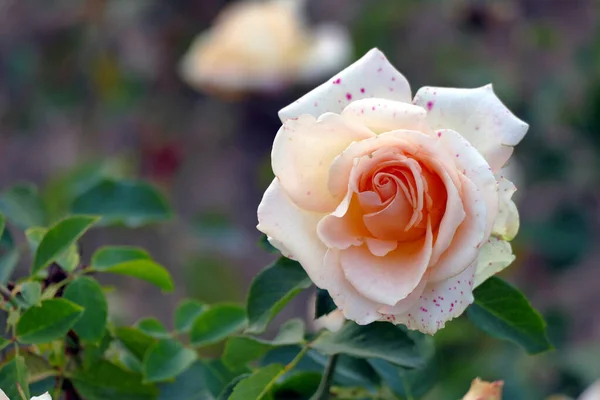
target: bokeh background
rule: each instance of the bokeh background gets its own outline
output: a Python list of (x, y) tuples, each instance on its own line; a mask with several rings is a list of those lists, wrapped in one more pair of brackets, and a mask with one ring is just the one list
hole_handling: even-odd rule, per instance
[[(132, 244), (146, 247), (174, 275), (178, 290), (168, 296), (145, 284), (123, 279), (104, 282), (120, 289), (110, 296), (117, 321), (130, 322), (152, 314), (169, 324), (176, 301), (187, 295), (209, 302), (243, 300), (251, 278), (274, 257), (257, 247), (256, 208), (272, 176), (269, 165), (270, 145), (280, 124), (276, 112), (317, 84), (296, 84), (271, 94), (254, 93), (232, 98), (210, 96), (186, 86), (177, 73), (178, 63), (196, 34), (208, 28), (227, 0), (0, 0), (0, 189), (24, 180), (36, 183), (47, 201), (56, 201), (83, 175), (96, 172), (147, 179), (167, 196), (176, 214), (170, 222), (139, 229), (110, 228), (91, 232), (83, 242), (83, 259), (102, 244)], [(558, 392), (575, 396), (600, 375), (600, 247), (598, 243), (600, 188), (600, 2), (589, 0), (368, 0), (308, 0), (308, 22), (337, 21), (350, 29), (355, 59), (373, 47), (379, 47), (412, 84), (413, 90), (423, 85), (474, 87), (493, 82), (496, 93), (516, 114), (530, 124), (530, 131), (515, 153), (514, 171), (519, 190), (516, 196), (521, 215), (521, 230), (513, 244), (518, 259), (503, 276), (518, 285), (546, 318), (556, 351), (532, 358), (517, 347), (480, 334), (463, 316), (438, 334), (438, 382), (428, 399), (459, 399), (475, 376), (506, 381), (506, 399), (537, 400)], [(308, 315), (306, 294), (293, 301), (285, 315)]]

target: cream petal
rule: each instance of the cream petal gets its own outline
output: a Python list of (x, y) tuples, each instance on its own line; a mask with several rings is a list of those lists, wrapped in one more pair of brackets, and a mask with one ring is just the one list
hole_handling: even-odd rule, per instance
[(398, 245), (398, 241), (388, 240), (382, 240), (369, 237), (365, 237), (364, 240), (370, 252), (374, 255), (380, 257), (386, 256), (390, 252), (396, 249)]
[(392, 66), (382, 52), (377, 49), (372, 49), (364, 56), (326, 82), (286, 107), (279, 111), (279, 116), (282, 121), (305, 114), (310, 114), (316, 117), (326, 112), (341, 113), (344, 108), (353, 101), (368, 98), (382, 98), (410, 103), (411, 99), (410, 87), (406, 78)]
[(429, 130), (426, 120), (427, 113), (424, 108), (413, 105), (408, 103), (378, 98), (369, 98), (355, 101), (350, 104), (343, 110), (342, 115), (358, 123), (366, 126), (374, 132), (381, 133), (400, 129), (413, 130), (424, 132), (430, 131)]
[(436, 283), (428, 284), (425, 288), (418, 301), (413, 305), (411, 309), (401, 314), (394, 315), (393, 320), (396, 324), (404, 324), (410, 329), (420, 331), (424, 333), (432, 335), (440, 329), (444, 327), (446, 322), (461, 315), (465, 310), (474, 300), (472, 293), (473, 281), (475, 270), (474, 264), (460, 274), (450, 279)]
[(485, 224), (485, 233), (484, 237), (488, 237), (491, 232), (494, 222), (498, 213), (498, 186), (496, 178), (492, 172), (490, 166), (480, 153), (463, 137), (455, 131), (445, 129), (436, 131), (435, 137), (437, 137), (440, 144), (444, 146), (450, 154), (454, 156), (455, 163), (460, 172), (475, 184), (476, 188), (480, 193), (485, 204), (486, 215)]
[(361, 220), (362, 216), (362, 212), (357, 200), (353, 198), (353, 193), (349, 190), (347, 195), (334, 212), (324, 217), (317, 226), (317, 233), (321, 241), (329, 248), (345, 249), (351, 246), (357, 246), (362, 244), (364, 236), (368, 234)]
[(349, 283), (341, 269), (340, 260), (340, 250), (329, 249), (326, 254), (324, 260), (324, 266), (320, 278), (324, 285), (320, 287), (327, 290), (336, 305), (343, 313), (346, 318), (354, 321), (358, 324), (363, 325), (369, 324), (380, 319), (380, 315), (377, 311), (381, 305), (366, 298), (358, 293), (356, 289)]
[(466, 217), (456, 230), (449, 247), (431, 269), (430, 282), (438, 282), (452, 277), (460, 273), (471, 265), (479, 253), (482, 242), (487, 236), (484, 236), (486, 225), (486, 206), (482, 198), (482, 194), (472, 182), (463, 176), (462, 188), (463, 190), (462, 197), (463, 205), (466, 212)]
[(479, 88), (470, 89), (442, 88), (438, 87), (423, 87), (416, 93), (413, 103), (428, 110), (427, 119), (432, 129), (452, 129), (459, 133), (473, 145), (486, 159), (494, 172), (498, 171), (509, 159), (514, 146), (519, 143), (528, 130), (528, 125), (512, 114), (495, 94), (490, 84)]
[(294, 203), (305, 210), (319, 212), (330, 212), (334, 210), (344, 196), (333, 196), (328, 189), (328, 182), (329, 168), (333, 160), (353, 142), (373, 137), (375, 135), (364, 127), (350, 122), (335, 114), (327, 113), (317, 119), (309, 115), (304, 115), (296, 119), (287, 120), (277, 134), (274, 141), (272, 152), (272, 166), (274, 173), (279, 179), (281, 185)]
[(394, 305), (409, 295), (418, 286), (428, 266), (431, 253), (432, 237), (431, 223), (429, 221), (426, 234), (423, 239), (409, 243), (398, 243), (398, 247), (384, 257), (375, 257), (366, 246), (356, 246), (340, 251), (340, 264), (346, 278), (359, 293), (370, 300), (386, 305)]
[(3, 392), (1, 388), (0, 391), (0, 400), (10, 400), (6, 395), (4, 391)]
[(271, 238), (270, 242), (284, 254), (298, 261), (306, 271), (313, 282), (319, 287), (323, 287), (323, 259), (327, 249), (317, 236), (316, 228), (319, 221), (325, 215), (305, 211), (294, 205), (281, 187), (276, 177), (266, 191), (258, 208), (258, 224), (257, 229)]
[(512, 197), (516, 190), (515, 184), (503, 177), (498, 180), (498, 199), (499, 211), (492, 228), (492, 234), (500, 237), (501, 239), (509, 241), (513, 239), (518, 232), (520, 223), (518, 211), (516, 206), (512, 199)]
[(427, 285), (428, 281), (428, 274), (426, 273), (421, 281), (417, 287), (412, 291), (410, 295), (405, 298), (401, 300), (393, 306), (384, 305), (378, 310), (382, 315), (382, 320), (394, 321), (396, 315), (402, 314), (406, 312), (414, 306), (419, 299)]
[(47, 392), (39, 396), (35, 396), (30, 399), (32, 400), (52, 400), (51, 395)]
[(316, 79), (321, 79), (326, 75), (338, 70), (349, 62), (351, 58), (352, 48), (352, 42), (348, 31), (343, 25), (330, 23), (326, 23), (318, 26), (313, 30), (311, 47), (307, 51), (306, 55), (300, 60), (299, 73), (299, 79), (308, 83), (312, 82)]
[(592, 385), (586, 389), (584, 393), (582, 393), (578, 400), (596, 400), (600, 399), (600, 380), (598, 380)]
[(332, 332), (336, 332), (341, 329), (344, 324), (346, 320), (342, 311), (337, 309), (330, 313), (319, 318), (313, 321), (313, 325), (316, 331), (318, 331), (322, 329), (326, 329)]
[(490, 237), (482, 246), (476, 261), (476, 271), (474, 281), (474, 287), (478, 286), (490, 277), (496, 274), (504, 269), (514, 261), (516, 257), (513, 255), (511, 246), (509, 242), (494, 237)]
[(329, 172), (328, 188), (334, 196), (342, 196), (346, 194), (351, 173), (357, 163), (369, 162), (369, 158), (359, 159), (364, 156), (372, 155), (377, 151), (383, 151), (387, 148), (397, 148), (408, 153), (419, 154), (416, 158), (420, 160), (422, 155), (429, 155), (430, 159), (434, 160), (441, 169), (445, 170), (452, 181), (458, 183), (458, 175), (454, 162), (450, 156), (442, 147), (438, 146), (434, 138), (421, 132), (405, 130), (398, 130), (377, 135), (371, 138), (353, 143), (337, 157), (332, 162)]

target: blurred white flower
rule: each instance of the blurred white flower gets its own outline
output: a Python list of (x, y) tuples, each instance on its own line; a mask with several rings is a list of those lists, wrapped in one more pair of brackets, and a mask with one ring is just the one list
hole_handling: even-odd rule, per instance
[(479, 378), (475, 378), (472, 382), (469, 392), (464, 396), (462, 400), (501, 400), (502, 395), (503, 381), (489, 382), (484, 381)]
[(277, 0), (259, 1), (255, 0), (234, 3), (223, 10), (215, 20), (213, 27), (196, 38), (183, 58), (180, 67), (181, 76), (189, 84), (197, 89), (208, 90), (214, 89), (224, 91), (273, 91), (295, 82), (312, 80), (336, 70), (349, 61), (351, 51), (349, 34), (345, 28), (336, 24), (328, 23), (308, 29), (303, 17), (304, 0)]
[[(48, 392), (45, 393), (39, 396), (35, 396), (30, 399), (31, 400), (53, 400)], [(10, 400), (2, 390), (0, 388), (0, 400)]]

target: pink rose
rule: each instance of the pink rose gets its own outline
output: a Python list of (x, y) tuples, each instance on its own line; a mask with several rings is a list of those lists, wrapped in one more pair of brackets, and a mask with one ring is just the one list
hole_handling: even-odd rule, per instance
[(376, 48), (348, 68), (279, 112), (283, 125), (273, 142), (272, 165), (276, 177), (267, 190), (258, 209), (259, 228), (283, 254), (298, 261), (318, 287), (326, 289), (347, 318), (362, 324), (386, 320), (431, 334), (444, 326), (445, 322), (460, 315), (473, 300), (472, 289), (515, 260), (509, 242), (518, 231), (518, 214), (511, 197), (516, 187), (498, 173), (528, 129), (528, 125), (513, 115), (495, 95), (490, 85), (474, 89), (423, 87), (412, 100), (408, 82)]

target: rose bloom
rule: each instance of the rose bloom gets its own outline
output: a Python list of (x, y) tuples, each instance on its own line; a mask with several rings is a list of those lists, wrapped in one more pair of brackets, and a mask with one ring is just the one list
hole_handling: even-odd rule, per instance
[(409, 84), (378, 49), (373, 49), (354, 64), (279, 112), (283, 125), (277, 134), (272, 148), (272, 167), (276, 177), (266, 191), (258, 209), (258, 228), (282, 254), (298, 261), (316, 285), (327, 290), (346, 318), (365, 325), (380, 319), (432, 334), (444, 326), (445, 322), (460, 315), (473, 300), (472, 290), (488, 278), (508, 266), (514, 259), (509, 241), (517, 233), (519, 222), (516, 208), (511, 198), (516, 187), (499, 173), (528, 129), (528, 125), (513, 115), (494, 94), (491, 85), (473, 89), (426, 87), (420, 89), (412, 100)]
[(278, 89), (294, 81), (302, 81), (311, 80), (336, 70), (349, 60), (350, 52), (350, 41), (348, 33), (343, 27), (329, 23), (308, 29), (303, 20), (302, 9), (305, 2), (298, 0), (272, 0), (268, 1), (246, 1), (236, 2), (224, 9), (216, 19), (212, 28), (195, 39), (180, 65), (181, 77), (192, 86), (199, 89), (226, 92), (255, 91), (270, 91)]
[(490, 382), (483, 381), (479, 378), (476, 378), (472, 383), (470, 389), (466, 395), (464, 396), (462, 400), (502, 400), (502, 393), (503, 383), (502, 381)]

